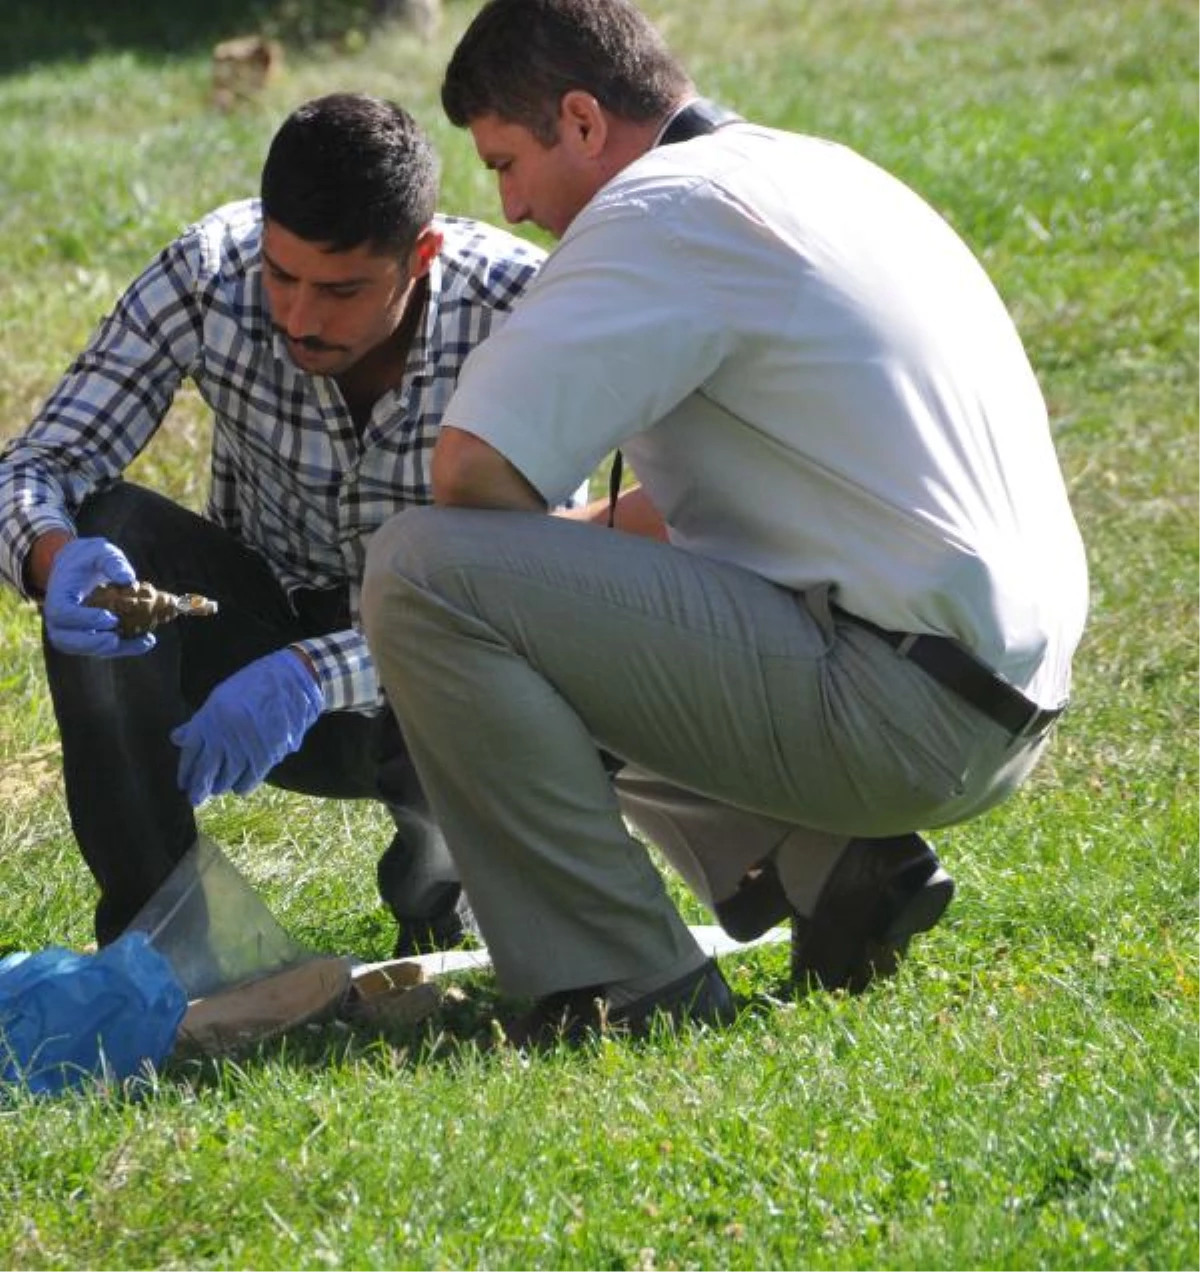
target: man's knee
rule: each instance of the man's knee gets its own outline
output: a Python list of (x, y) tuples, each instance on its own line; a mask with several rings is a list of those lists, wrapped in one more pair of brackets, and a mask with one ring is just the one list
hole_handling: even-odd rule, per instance
[(384, 523), (369, 542), (365, 575), (398, 575), (418, 583), (425, 583), (440, 570), (453, 565), (459, 560), (464, 542), (471, 542), (478, 527), (478, 511), (427, 506), (404, 509)]
[(408, 613), (408, 604), (395, 602), (398, 592), (409, 596), (413, 589), (426, 590), (434, 574), (453, 559), (452, 532), (455, 510), (424, 506), (404, 510), (386, 521), (369, 542), (363, 577), (360, 607), (364, 628), (370, 640), (374, 632), (382, 636)]
[(408, 557), (407, 540), (415, 532), (416, 514), (424, 512), (423, 508), (404, 509), (387, 519), (374, 533), (368, 543), (364, 569), (364, 588), (372, 578), (396, 572), (396, 566)]
[(383, 636), (386, 621), (381, 614), (391, 606), (391, 622), (404, 621), (404, 606), (411, 605), (414, 592), (464, 613), (477, 613), (486, 608), (485, 595), (495, 597), (497, 580), (510, 570), (519, 572), (524, 563), (538, 555), (538, 546), (552, 523), (544, 514), (426, 506), (404, 510), (384, 524), (369, 543), (363, 586), (362, 611), (369, 639), (373, 625)]
[(76, 528), (81, 536), (100, 537), (110, 540), (131, 556), (143, 545), (149, 546), (155, 542), (164, 517), (179, 513), (179, 507), (167, 498), (143, 487), (124, 481), (120, 481), (89, 496), (84, 502), (75, 518)]

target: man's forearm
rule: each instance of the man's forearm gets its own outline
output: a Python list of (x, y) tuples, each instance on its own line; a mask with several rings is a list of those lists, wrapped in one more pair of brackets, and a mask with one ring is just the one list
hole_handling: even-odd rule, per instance
[(54, 561), (62, 547), (74, 538), (72, 534), (64, 530), (55, 529), (41, 534), (34, 542), (26, 558), (24, 566), (24, 582), (27, 592), (36, 599), (45, 596), (47, 584)]
[[(635, 486), (621, 492), (614, 508), (613, 526), (620, 531), (666, 542), (668, 538), (665, 522), (640, 486)], [(564, 510), (556, 514), (565, 518), (584, 521), (594, 525), (607, 526), (609, 516), (610, 502), (607, 496), (590, 502), (585, 508)]]

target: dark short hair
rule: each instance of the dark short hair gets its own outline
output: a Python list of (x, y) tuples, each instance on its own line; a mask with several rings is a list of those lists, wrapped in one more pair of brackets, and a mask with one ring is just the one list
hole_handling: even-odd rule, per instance
[(375, 251), (404, 254), (430, 222), (436, 210), (440, 170), (438, 158), (428, 137), (405, 110), (391, 102), (363, 94), (337, 93), (308, 101), (290, 114), (272, 139), (262, 172), (261, 195), (264, 216), (303, 239), (341, 252), (367, 243)]
[(692, 89), (691, 81), (651, 22), (629, 0), (488, 0), (467, 28), (448, 64), (441, 91), (443, 108), (452, 124), (462, 128), (480, 116), (494, 114), (507, 122), (523, 125), (547, 145), (554, 141), (562, 96), (573, 89), (588, 92), (611, 114), (638, 123), (664, 118)]

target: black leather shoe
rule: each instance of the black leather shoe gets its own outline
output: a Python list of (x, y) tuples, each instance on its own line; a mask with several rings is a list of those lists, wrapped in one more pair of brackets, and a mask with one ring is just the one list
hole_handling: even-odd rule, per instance
[(740, 882), (737, 892), (730, 898), (715, 905), (715, 913), (721, 927), (737, 941), (751, 941), (793, 914), (792, 907), (783, 889), (774, 862), (768, 859), (747, 873)]
[(676, 1025), (687, 1023), (720, 1027), (733, 1022), (737, 1014), (737, 1007), (731, 990), (714, 959), (709, 959), (696, 970), (632, 1002), (607, 1012), (607, 1023), (610, 1029), (618, 1029), (637, 1037), (644, 1036), (651, 1031), (657, 1021), (668, 1019)]
[(846, 848), (820, 894), (813, 916), (794, 915), (791, 945), (791, 975), (796, 988), (844, 989), (854, 994), (863, 991), (873, 980), (894, 974), (911, 938), (937, 924), (954, 896), (954, 883), (926, 842), (917, 834), (889, 838), (853, 840)]
[(552, 994), (538, 1001), (529, 1012), (502, 1026), (506, 1040), (518, 1048), (545, 1048), (560, 1042), (576, 1045), (590, 1037), (609, 1033), (641, 1038), (649, 1034), (657, 1022), (669, 1022), (673, 1025), (696, 1024), (720, 1027), (732, 1022), (738, 1013), (733, 994), (714, 959), (709, 959), (694, 971), (645, 996), (619, 1008), (605, 1009), (602, 986), (591, 986)]
[(410, 958), (415, 954), (432, 954), (439, 950), (451, 950), (460, 948), (465, 944), (470, 931), (459, 910), (461, 904), (457, 895), (451, 907), (441, 909), (433, 915), (411, 916), (397, 915), (398, 930), (396, 936), (396, 947), (392, 951), (392, 958)]
[(448, 852), (433, 822), (414, 811), (393, 808), (398, 830), (376, 866), (378, 893), (399, 924), (393, 959), (456, 948), (477, 932), (471, 910)]
[(457, 883), (443, 885), (443, 889), (432, 899), (428, 912), (420, 915), (405, 915), (392, 910), (398, 924), (398, 935), (392, 957), (398, 959), (415, 955), (459, 948), (467, 942), (467, 938), (474, 935), (474, 925), (467, 898)]
[(750, 941), (786, 918), (792, 917), (792, 975), (796, 985), (861, 992), (873, 979), (894, 974), (911, 937), (936, 925), (953, 897), (954, 884), (927, 843), (917, 834), (887, 838), (852, 840), (843, 853), (819, 897), (813, 917), (796, 914), (782, 888), (774, 863), (766, 861), (745, 876), (735, 895), (714, 907), (722, 927), (737, 940)]

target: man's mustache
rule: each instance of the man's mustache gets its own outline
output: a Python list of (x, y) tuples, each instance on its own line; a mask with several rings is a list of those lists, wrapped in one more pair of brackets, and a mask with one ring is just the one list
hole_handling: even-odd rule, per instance
[(313, 352), (346, 352), (346, 347), (328, 343), (314, 337), (291, 337), (284, 328), (276, 325), (275, 330), (283, 339), (292, 344)]

